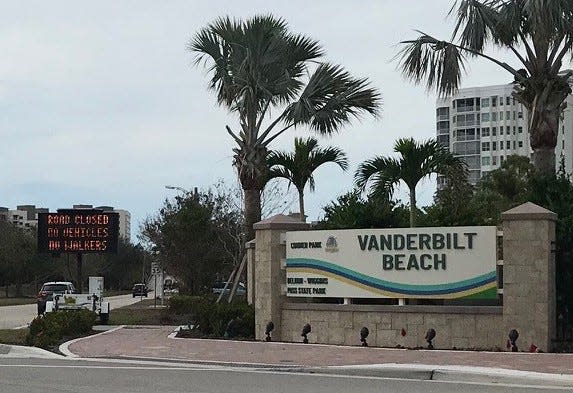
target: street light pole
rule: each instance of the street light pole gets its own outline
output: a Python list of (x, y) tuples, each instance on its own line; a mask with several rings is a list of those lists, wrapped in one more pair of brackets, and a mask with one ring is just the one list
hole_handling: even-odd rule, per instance
[(196, 198), (198, 194), (198, 188), (196, 187), (195, 186), (192, 193), (190, 190), (177, 186), (165, 185), (164, 187), (167, 189), (172, 190), (176, 190), (181, 192), (185, 194), (189, 194), (193, 193), (193, 194)]
[(189, 193), (189, 191), (181, 187), (177, 186), (166, 185), (164, 186), (166, 189), (173, 190), (177, 190), (184, 193)]

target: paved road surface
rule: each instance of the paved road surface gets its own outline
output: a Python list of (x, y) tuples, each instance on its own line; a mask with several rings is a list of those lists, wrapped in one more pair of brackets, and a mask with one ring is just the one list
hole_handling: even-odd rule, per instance
[(153, 365), (56, 360), (30, 359), (0, 359), (0, 392), (5, 393), (31, 393), (64, 392), (101, 393), (132, 392), (193, 393), (250, 392), (254, 393), (303, 392), (330, 393), (338, 392), (393, 393), (475, 393), (480, 392), (503, 393), (532, 393), (568, 391), (560, 388), (481, 384), (465, 384), (435, 381), (425, 381), (346, 376), (290, 373), (268, 370), (218, 368), (197, 366), (191, 367), (175, 365)]
[[(10, 329), (24, 326), (31, 322), (37, 315), (37, 304), (25, 304), (27, 305), (10, 306), (0, 307), (0, 329)], [(117, 308), (132, 304), (140, 301), (140, 297), (133, 298), (131, 294), (129, 295), (123, 295), (105, 298), (110, 302), (111, 309)], [(150, 292), (150, 296), (152, 299), (152, 292)]]

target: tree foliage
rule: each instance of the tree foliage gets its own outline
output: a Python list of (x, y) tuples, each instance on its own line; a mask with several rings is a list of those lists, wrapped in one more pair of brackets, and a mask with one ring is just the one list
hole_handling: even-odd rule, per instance
[(370, 194), (389, 199), (402, 181), (408, 187), (410, 198), (410, 227), (415, 226), (416, 200), (416, 187), (420, 180), (433, 174), (446, 174), (450, 168), (454, 168), (458, 171), (464, 171), (465, 165), (461, 159), (453, 156), (449, 151), (433, 140), (422, 142), (417, 142), (412, 138), (402, 138), (397, 140), (394, 146), (394, 152), (399, 153), (399, 158), (380, 156), (367, 160), (360, 165), (355, 174), (355, 185), (364, 191), (370, 186)]
[(14, 284), (16, 287), (16, 295), (21, 297), (21, 286), (28, 281), (37, 269), (37, 264), (38, 260), (35, 256), (35, 238), (31, 232), (17, 227), (11, 223), (0, 220), (0, 285)]
[(198, 294), (210, 287), (214, 281), (229, 273), (235, 263), (240, 259), (243, 237), (241, 232), (242, 218), (241, 212), (234, 209), (226, 194), (216, 194), (209, 190), (195, 193), (190, 192), (177, 196), (172, 200), (165, 200), (163, 206), (155, 216), (147, 218), (141, 228), (141, 237), (151, 248), (155, 256), (170, 273), (176, 276), (190, 293)]
[(318, 224), (318, 229), (349, 229), (372, 228), (380, 228), (403, 227), (408, 225), (408, 209), (402, 205), (398, 205), (390, 200), (373, 195), (368, 196), (365, 198), (359, 190), (354, 190), (340, 196), (334, 201), (323, 207), (324, 217)]
[[(562, 71), (563, 64), (573, 53), (573, 2), (558, 0), (458, 0), (449, 12), (456, 18), (456, 24), (450, 41), (441, 40), (421, 31), (418, 39), (402, 41), (403, 47), (399, 54), (400, 68), (405, 76), (416, 83), (425, 83), (428, 89), (435, 89), (440, 95), (452, 95), (459, 87), (467, 58), (481, 57), (496, 64), (510, 74), (515, 82), (513, 95), (528, 111), (530, 142), (533, 152), (533, 161), (537, 170), (548, 174), (555, 173), (555, 149), (557, 138), (559, 117), (564, 107), (564, 101), (570, 92), (569, 79), (573, 74), (572, 70)], [(508, 50), (514, 55), (517, 66), (512, 66), (486, 53), (492, 46), (497, 49)]]
[(289, 185), (293, 184), (298, 191), (299, 199), (299, 213), (302, 222), (306, 220), (304, 205), (304, 189), (308, 183), (311, 193), (315, 188), (314, 171), (324, 164), (331, 163), (337, 164), (342, 170), (346, 170), (348, 166), (348, 161), (344, 152), (340, 148), (333, 147), (319, 148), (318, 141), (314, 138), (303, 139), (301, 138), (295, 138), (294, 143), (294, 152), (271, 151), (267, 159), (269, 170), (269, 179), (278, 178), (283, 178), (289, 181)]
[(225, 127), (235, 142), (233, 163), (237, 170), (241, 185), (245, 193), (245, 231), (249, 239), (254, 237), (252, 225), (261, 219), (260, 194), (267, 180), (266, 165), (269, 144), (288, 129), (298, 126), (306, 126), (320, 135), (330, 135), (364, 114), (377, 115), (380, 104), (380, 96), (367, 79), (353, 77), (341, 67), (319, 61), (325, 53), (318, 42), (303, 35), (292, 33), (284, 20), (270, 15), (261, 15), (244, 20), (227, 17), (219, 18), (197, 32), (189, 44), (189, 50), (196, 54), (196, 63), (205, 65), (211, 76), (209, 87), (217, 94), (217, 102), (238, 116), (238, 127)]

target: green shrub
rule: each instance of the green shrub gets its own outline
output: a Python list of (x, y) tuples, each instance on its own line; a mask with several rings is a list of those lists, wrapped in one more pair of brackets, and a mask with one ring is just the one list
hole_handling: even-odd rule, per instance
[(96, 319), (96, 314), (88, 310), (75, 310), (73, 311), (63, 311), (47, 313), (43, 316), (38, 316), (31, 322), (28, 334), (26, 338), (26, 344), (46, 349), (57, 344), (65, 337), (78, 337), (91, 331)]
[(177, 315), (190, 314), (195, 315), (198, 311), (201, 306), (201, 304), (207, 300), (199, 296), (194, 296), (178, 295), (170, 298), (169, 301), (169, 307), (172, 312)]
[(235, 337), (250, 338), (254, 336), (254, 308), (244, 302), (222, 303), (216, 303), (213, 298), (209, 297), (175, 296), (170, 299), (169, 307), (174, 314), (190, 314), (190, 319), (197, 325), (201, 333), (218, 337), (224, 337), (229, 323), (233, 319), (231, 336)]

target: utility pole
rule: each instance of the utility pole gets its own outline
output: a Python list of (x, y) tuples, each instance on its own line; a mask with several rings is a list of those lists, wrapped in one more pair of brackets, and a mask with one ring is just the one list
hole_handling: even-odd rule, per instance
[(83, 293), (83, 284), (82, 273), (83, 257), (82, 253), (77, 253), (76, 256), (76, 260), (77, 264), (76, 269), (77, 267), (77, 279), (78, 287), (77, 289), (81, 292), (79, 293)]

